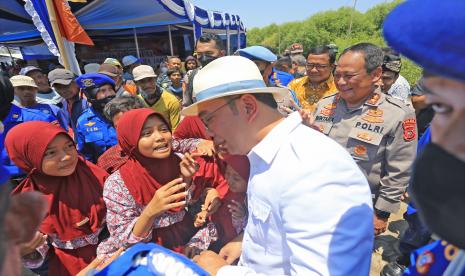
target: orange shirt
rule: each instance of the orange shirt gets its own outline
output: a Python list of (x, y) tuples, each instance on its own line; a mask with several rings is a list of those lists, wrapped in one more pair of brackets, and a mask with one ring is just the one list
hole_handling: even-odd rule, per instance
[(332, 74), (326, 81), (318, 85), (314, 85), (310, 83), (307, 76), (293, 80), (288, 84), (288, 88), (294, 91), (303, 109), (313, 112), (314, 111), (319, 100), (324, 97), (332, 95), (338, 92), (337, 91)]

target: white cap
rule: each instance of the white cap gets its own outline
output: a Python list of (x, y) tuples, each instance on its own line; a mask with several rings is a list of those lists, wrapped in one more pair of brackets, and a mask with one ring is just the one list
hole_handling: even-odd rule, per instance
[(27, 76), (20, 75), (16, 75), (12, 77), (11, 76), (10, 80), (14, 88), (15, 87), (22, 86), (26, 86), (38, 88), (38, 87), (35, 82), (31, 77)]
[(134, 79), (134, 81), (138, 81), (145, 78), (153, 77), (157, 77), (152, 67), (148, 65), (140, 65), (136, 67), (135, 67), (132, 72)]

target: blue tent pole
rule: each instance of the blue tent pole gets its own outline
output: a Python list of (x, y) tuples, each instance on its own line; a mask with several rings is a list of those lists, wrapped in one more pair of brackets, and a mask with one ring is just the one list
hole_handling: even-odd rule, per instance
[(134, 36), (135, 43), (136, 49), (137, 57), (140, 58), (140, 54), (138, 42), (137, 33), (136, 28), (133, 28)]

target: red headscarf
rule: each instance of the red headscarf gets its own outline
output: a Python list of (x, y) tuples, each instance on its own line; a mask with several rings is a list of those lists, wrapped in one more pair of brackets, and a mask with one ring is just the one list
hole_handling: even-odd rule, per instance
[(207, 135), (206, 128), (205, 126), (198, 116), (186, 116), (180, 123), (173, 134), (176, 138), (180, 139), (195, 138), (199, 138), (209, 140), (211, 140), (211, 137)]
[(179, 164), (181, 159), (172, 152), (170, 156), (164, 159), (148, 158), (143, 156), (138, 150), (138, 143), (143, 126), (149, 116), (156, 116), (161, 120), (169, 127), (171, 126), (162, 115), (153, 111), (152, 109), (145, 108), (130, 110), (123, 115), (118, 123), (117, 131), (118, 141), (122, 149), (129, 157), (128, 161), (123, 165), (119, 169), (126, 186), (137, 203), (145, 206), (150, 202), (156, 191), (163, 185), (181, 176)]
[[(32, 121), (23, 123), (11, 129), (6, 137), (5, 144), (10, 158), (19, 168), (28, 173), (27, 178), (12, 192), (15, 194), (31, 190), (43, 192), (49, 204), (49, 210), (40, 227), (40, 231), (46, 234), (56, 234), (60, 240), (68, 241), (78, 237), (94, 233), (102, 226), (106, 213), (106, 209), (102, 195), (104, 182), (107, 175), (105, 171), (80, 157), (75, 170), (71, 175), (62, 177), (46, 175), (42, 170), (42, 160), (48, 145), (59, 135), (65, 135), (72, 141), (71, 137), (61, 128), (46, 122)], [(76, 225), (89, 220), (81, 226)]]

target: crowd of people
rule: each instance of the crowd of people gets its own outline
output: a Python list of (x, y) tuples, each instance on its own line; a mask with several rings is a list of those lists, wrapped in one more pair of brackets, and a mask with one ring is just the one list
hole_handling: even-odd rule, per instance
[[(384, 27), (385, 39), (391, 47), (382, 48), (370, 43), (358, 43), (340, 51), (335, 44), (315, 46), (305, 53), (301, 44), (295, 42), (280, 57), (266, 47), (255, 45), (241, 49), (227, 57), (223, 42), (217, 35), (205, 33), (196, 41), (194, 54), (183, 59), (172, 55), (155, 68), (130, 54), (119, 60), (109, 57), (100, 64), (86, 63), (80, 76), (59, 66), (48, 72), (41, 68), (25, 65), (0, 76), (0, 127), (1, 173), (0, 222), (0, 261), (1, 275), (19, 275), (22, 268), (40, 275), (84, 275), (108, 266), (135, 244), (152, 242), (185, 256), (212, 275), (369, 275), (374, 237), (386, 232), (391, 214), (399, 212), (402, 200), (409, 204), (405, 217), (409, 227), (400, 240), (397, 256), (381, 270), (381, 275), (463, 275), (465, 271), (465, 228), (463, 116), (465, 111), (465, 57), (463, 50), (465, 15), (465, 4), (452, 1), (412, 0), (399, 5), (386, 19)], [(402, 54), (424, 67), (423, 75), (412, 88), (401, 74)], [(410, 14), (414, 10), (431, 19), (419, 21)], [(417, 39), (424, 28), (431, 30), (426, 40)], [(451, 15), (445, 23), (439, 23), (437, 13)], [(427, 44), (435, 40), (446, 41), (441, 44)], [(435, 54), (449, 57), (434, 59)]]

